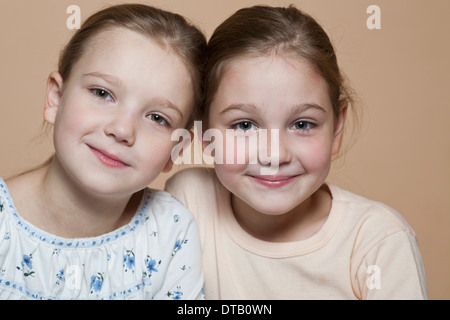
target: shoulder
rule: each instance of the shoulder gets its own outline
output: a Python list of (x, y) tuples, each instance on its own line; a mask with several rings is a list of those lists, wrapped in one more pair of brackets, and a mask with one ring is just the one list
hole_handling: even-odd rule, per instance
[(198, 168), (191, 168), (180, 171), (167, 180), (165, 190), (169, 192), (173, 195), (189, 208), (196, 218), (199, 225), (203, 225), (203, 220), (206, 216), (210, 218), (214, 215), (212, 213), (217, 211), (218, 205), (218, 199), (227, 196), (227, 191), (221, 184), (217, 177), (213, 168), (208, 168), (200, 167)]
[(148, 205), (147, 214), (153, 215), (155, 218), (162, 217), (169, 217), (170, 219), (177, 220), (183, 217), (183, 220), (193, 222), (193, 217), (191, 213), (182, 202), (181, 202), (170, 193), (162, 190), (148, 189), (147, 196), (147, 200)]
[(141, 208), (137, 215), (138, 217), (142, 213), (141, 217), (137, 219), (139, 225), (143, 224), (143, 228), (135, 229), (139, 231), (134, 239), (141, 239), (138, 241), (151, 241), (148, 243), (154, 243), (155, 241), (161, 245), (155, 245), (155, 251), (158, 246), (162, 248), (169, 247), (179, 239), (187, 237), (194, 238), (198, 238), (198, 227), (195, 218), (189, 209), (169, 193), (161, 190), (151, 189), (147, 189), (146, 195)]
[[(343, 235), (346, 241), (350, 241), (350, 269), (352, 276), (352, 286), (356, 295), (364, 299), (422, 299), (427, 298), (425, 272), (415, 232), (402, 215), (394, 209), (383, 203), (371, 200), (334, 186), (329, 186), (333, 196), (333, 200), (345, 221), (343, 228), (347, 228)], [(374, 287), (374, 282), (380, 271), (383, 276), (383, 284), (377, 282), (380, 287)], [(370, 290), (374, 288), (379, 290)]]
[(197, 167), (199, 168), (191, 168), (182, 170), (176, 173), (166, 181), (165, 190), (174, 195), (182, 201), (185, 196), (190, 198), (198, 196), (204, 197), (207, 195), (213, 195), (215, 191), (220, 185), (213, 168)]
[(389, 256), (390, 263), (394, 263), (398, 264), (407, 261), (407, 263), (421, 263), (420, 253), (415, 232), (402, 215), (394, 209), (383, 203), (371, 200), (334, 186), (329, 186), (333, 196), (332, 211), (341, 217), (342, 221), (341, 226), (343, 241), (347, 241), (351, 245), (352, 265), (361, 266), (364, 259), (371, 257), (371, 264), (378, 264), (377, 259), (384, 259)]
[(408, 233), (415, 237), (415, 232), (402, 215), (396, 210), (381, 202), (372, 200), (335, 186), (328, 184), (333, 197), (333, 204), (336, 210), (341, 211), (344, 216), (358, 226), (358, 228), (372, 232), (378, 232), (383, 234), (386, 236), (401, 231)]

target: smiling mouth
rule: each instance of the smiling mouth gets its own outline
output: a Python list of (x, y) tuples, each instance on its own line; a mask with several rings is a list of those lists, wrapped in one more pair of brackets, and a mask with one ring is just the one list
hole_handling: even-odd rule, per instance
[(96, 157), (105, 165), (109, 167), (116, 168), (125, 168), (130, 166), (119, 159), (119, 158), (104, 151), (88, 146), (89, 148)]
[(248, 176), (254, 181), (262, 185), (272, 188), (278, 188), (288, 184), (292, 182), (301, 175), (287, 176), (250, 176), (252, 175)]

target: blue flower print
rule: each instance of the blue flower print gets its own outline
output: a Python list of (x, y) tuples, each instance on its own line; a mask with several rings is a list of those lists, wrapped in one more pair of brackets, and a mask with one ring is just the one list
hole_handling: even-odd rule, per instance
[(158, 272), (158, 269), (157, 269), (161, 263), (161, 260), (157, 261), (149, 256), (148, 255), (145, 261), (146, 270), (144, 271), (143, 272), (143, 281), (145, 285), (151, 285), (150, 277), (151, 278), (152, 277), (152, 273), (154, 272)]
[(157, 265), (156, 260), (152, 259), (148, 255), (148, 258), (146, 260), (147, 270), (150, 276), (151, 276), (152, 272), (158, 272), (158, 269), (155, 267), (160, 265), (161, 261), (159, 261)]
[(182, 249), (182, 244), (186, 244), (188, 242), (187, 238), (186, 240), (182, 240), (178, 239), (175, 244), (172, 255), (173, 256), (180, 250)]
[(167, 296), (173, 300), (181, 300), (183, 293), (180, 286), (177, 286), (176, 290), (170, 291), (167, 292)]
[(23, 255), (23, 259), (20, 263), (21, 266), (19, 267), (20, 266), (15, 267), (19, 270), (23, 271), (23, 273), (25, 277), (32, 276), (34, 277), (35, 271), (32, 271), (32, 254), (26, 255), (27, 254)]
[(97, 292), (101, 291), (104, 279), (103, 276), (104, 275), (100, 273), (96, 273), (98, 274), (96, 275), (91, 276), (91, 281), (90, 285), (91, 293), (95, 292), (93, 291)]
[(23, 261), (22, 265), (24, 264), (30, 269), (32, 269), (32, 262), (31, 260), (32, 256), (31, 254), (29, 255), (24, 255), (23, 257)]
[(181, 217), (177, 214), (176, 214), (173, 216), (174, 222), (178, 222), (180, 218)]
[(58, 285), (63, 281), (65, 281), (64, 274), (64, 269), (60, 269), (58, 273), (56, 275), (57, 281), (56, 279), (56, 284)]
[(135, 256), (133, 250), (126, 250), (126, 253), (124, 254), (123, 261), (123, 267), (125, 268), (125, 272), (129, 271), (130, 269), (133, 273), (134, 272), (135, 262)]

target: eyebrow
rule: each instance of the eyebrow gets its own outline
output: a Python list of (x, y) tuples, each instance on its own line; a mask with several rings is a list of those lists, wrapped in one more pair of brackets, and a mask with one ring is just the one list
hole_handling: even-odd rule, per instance
[(83, 74), (83, 76), (88, 77), (100, 78), (107, 82), (108, 83), (115, 86), (122, 86), (122, 82), (118, 78), (111, 75), (106, 74), (98, 72), (91, 72)]
[(292, 108), (292, 113), (302, 113), (308, 110), (312, 109), (316, 111), (318, 111), (322, 113), (327, 113), (326, 109), (323, 107), (317, 104), (313, 103), (303, 103), (305, 104), (294, 105)]
[(249, 113), (260, 113), (259, 109), (253, 104), (231, 104), (231, 105), (227, 107), (218, 114), (221, 115), (222, 115), (229, 112), (236, 111), (241, 111)]
[[(251, 113), (256, 113), (260, 114), (261, 112), (259, 108), (253, 104), (231, 104), (231, 105), (227, 107), (218, 114), (221, 115), (233, 111), (239, 111)], [(292, 106), (291, 111), (292, 114), (302, 113), (308, 110), (312, 109), (318, 111), (322, 113), (327, 113), (326, 109), (319, 105), (314, 103), (303, 103), (305, 104), (300, 104)]]
[(168, 108), (173, 110), (174, 111), (183, 119), (183, 114), (179, 107), (178, 106), (167, 99), (162, 97), (155, 97), (151, 100), (152, 104), (157, 104)]

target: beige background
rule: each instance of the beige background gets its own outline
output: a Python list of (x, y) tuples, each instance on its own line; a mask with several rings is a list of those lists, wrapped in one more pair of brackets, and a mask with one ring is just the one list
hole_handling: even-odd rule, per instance
[[(336, 161), (329, 180), (358, 194), (383, 202), (400, 211), (416, 231), (426, 268), (430, 299), (450, 299), (450, 167), (450, 89), (450, 60), (449, 23), (450, 0), (293, 0), (289, 1), (229, 0), (156, 0), (146, 2), (184, 15), (193, 21), (209, 36), (220, 22), (241, 7), (263, 3), (281, 5), (294, 4), (314, 16), (324, 27), (334, 42), (340, 63), (359, 95), (363, 111), (362, 128), (353, 145), (342, 158)], [(42, 113), (46, 79), (50, 71), (56, 68), (59, 52), (73, 32), (66, 27), (67, 7), (72, 4), (80, 5), (82, 20), (104, 6), (128, 1), (0, 0), (0, 176), (6, 177), (31, 167), (47, 158), (52, 153), (51, 138), (41, 135)], [(381, 30), (367, 30), (367, 6), (375, 4), (381, 7)], [(161, 188), (170, 173), (159, 177), (151, 186)]]

